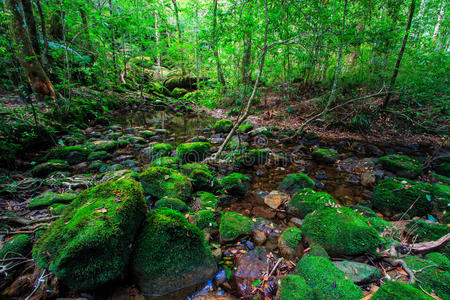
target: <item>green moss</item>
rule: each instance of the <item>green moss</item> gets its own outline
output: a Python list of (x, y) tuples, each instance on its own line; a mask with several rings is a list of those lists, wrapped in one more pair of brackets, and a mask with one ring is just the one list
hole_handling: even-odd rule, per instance
[(380, 233), (383, 233), (385, 229), (390, 227), (394, 227), (394, 225), (378, 216), (374, 211), (367, 207), (362, 205), (354, 205), (356, 206), (351, 206), (351, 208), (362, 215), (368, 219), (369, 223), (370, 227), (371, 226)]
[(49, 206), (55, 203), (69, 203), (76, 198), (76, 194), (70, 193), (61, 193), (61, 194), (48, 191), (42, 194), (42, 195), (31, 200), (29, 204), (28, 203), (28, 208), (32, 209), (36, 208), (40, 208)]
[(174, 88), (171, 93), (172, 97), (177, 98), (179, 98), (183, 96), (187, 93), (187, 90), (182, 88)]
[(108, 160), (112, 158), (112, 155), (105, 151), (95, 151), (97, 152), (93, 152), (88, 155), (87, 160), (90, 161), (100, 160), (103, 161)]
[(213, 229), (218, 227), (218, 225), (216, 222), (216, 213), (211, 210), (205, 209), (207, 210), (200, 210), (195, 213), (194, 218), (196, 225), (201, 229), (209, 228)]
[(233, 127), (233, 125), (232, 121), (225, 119), (223, 119), (218, 121), (214, 124), (213, 129), (216, 133), (226, 133), (230, 132)]
[(55, 148), (51, 150), (43, 157), (42, 161), (47, 161), (51, 160), (56, 159), (67, 161), (70, 165), (78, 164), (86, 160), (88, 156), (92, 150), (87, 147), (79, 146), (67, 146), (65, 147), (61, 147)]
[(181, 212), (186, 212), (188, 211), (188, 207), (185, 202), (182, 201), (176, 198), (165, 198), (158, 200), (155, 204), (155, 208), (159, 208), (164, 207), (168, 208)]
[(150, 165), (150, 167), (157, 167), (157, 166), (169, 168), (174, 169), (178, 169), (181, 164), (181, 159), (177, 157), (170, 157), (164, 156), (153, 161)]
[(287, 208), (288, 212), (298, 217), (303, 218), (309, 213), (327, 206), (336, 206), (336, 201), (332, 196), (325, 192), (317, 192), (309, 188), (305, 188), (298, 191), (287, 204)]
[(152, 137), (158, 134), (154, 131), (150, 130), (145, 130), (138, 132), (145, 137), (150, 138), (148, 137)]
[(49, 270), (70, 288), (76, 290), (90, 290), (110, 281), (123, 277), (127, 268), (129, 256), (131, 252), (130, 246), (145, 215), (146, 206), (140, 185), (132, 179), (125, 179), (117, 181), (106, 182), (81, 192), (72, 203), (69, 210), (55, 222), (51, 224), (45, 233), (36, 242), (33, 249), (33, 257), (39, 267)]
[[(429, 293), (433, 292), (439, 297), (443, 299), (450, 299), (450, 272), (440, 269), (436, 267), (428, 267), (432, 265), (436, 265), (437, 264), (433, 261), (423, 259), (413, 256), (409, 256), (402, 259), (407, 264), (408, 268), (415, 271), (422, 270), (421, 272), (416, 272), (415, 276), (417, 280), (414, 284), (415, 287), (423, 289)], [(426, 267), (426, 269), (422, 269)]]
[(312, 153), (312, 157), (316, 160), (323, 163), (329, 164), (333, 164), (339, 157), (338, 153), (334, 150), (333, 149), (317, 148)]
[(57, 171), (66, 171), (70, 168), (69, 164), (65, 161), (61, 160), (50, 160), (50, 161), (36, 165), (31, 171), (32, 175), (38, 177), (45, 177), (50, 174)]
[(117, 141), (103, 140), (98, 140), (96, 141), (87, 143), (86, 146), (91, 148), (94, 151), (103, 151), (112, 152), (119, 148), (120, 147), (126, 146), (129, 142), (125, 141), (120, 141), (122, 142)]
[(279, 288), (277, 292), (276, 300), (315, 300), (313, 290), (307, 285), (305, 281), (301, 276), (295, 275), (290, 274), (283, 277), (279, 282)]
[(188, 201), (190, 199), (192, 192), (192, 186), (187, 177), (180, 173), (172, 169), (161, 167), (151, 167), (141, 174), (140, 173), (139, 179), (146, 195), (150, 195), (157, 199), (161, 199), (165, 197), (173, 198), (177, 198), (184, 201)]
[(312, 288), (316, 300), (327, 299), (359, 299), (363, 298), (363, 294), (357, 285), (356, 285), (351, 281), (345, 279), (345, 273), (340, 270), (331, 263), (328, 259), (317, 256), (313, 256), (309, 257), (306, 257), (300, 260), (297, 265), (297, 270), (300, 276), (304, 278), (308, 286)]
[[(162, 208), (151, 211), (137, 240), (133, 263), (133, 268), (140, 279), (136, 281), (145, 294), (153, 294), (162, 295), (172, 290), (172, 285), (178, 281), (188, 285), (193, 282), (185, 282), (197, 275), (186, 276), (186, 274), (202, 273), (204, 282), (214, 275), (217, 269), (215, 262), (210, 249), (206, 243), (203, 234), (197, 226), (188, 223), (183, 215), (173, 210), (165, 208)], [(138, 274), (143, 273), (143, 276)]]
[(172, 152), (173, 148), (173, 146), (169, 144), (165, 143), (157, 143), (153, 145), (153, 147), (149, 150), (148, 155), (148, 157), (150, 161), (153, 161), (162, 157), (167, 156)]
[(209, 155), (210, 151), (210, 143), (206, 142), (194, 142), (190, 143), (185, 143), (178, 145), (176, 152), (178, 157), (184, 162), (182, 163), (194, 162), (198, 162), (203, 160)]
[(372, 196), (373, 206), (379, 211), (391, 213), (404, 213), (407, 211), (410, 216), (420, 216), (425, 215), (431, 211), (432, 207), (432, 189), (430, 184), (415, 182), (402, 178), (388, 178), (381, 181), (375, 188)]
[(408, 284), (403, 283), (396, 281), (388, 281), (381, 286), (371, 299), (374, 300), (401, 300), (405, 299), (424, 300), (432, 300), (433, 298), (427, 295), (420, 290), (415, 288)]
[(221, 179), (220, 184), (227, 194), (235, 196), (244, 196), (247, 192), (249, 182), (249, 178), (246, 176), (240, 173), (231, 173), (230, 175), (226, 176)]
[(48, 207), (48, 210), (51, 215), (56, 216), (60, 216), (64, 214), (69, 208), (69, 205), (67, 205), (59, 203), (55, 203)]
[(222, 241), (231, 241), (236, 239), (241, 236), (248, 235), (251, 233), (252, 222), (250, 218), (246, 217), (234, 212), (226, 212), (222, 217), (220, 221), (220, 225), (219, 229), (220, 237)]
[(449, 271), (450, 269), (450, 260), (444, 255), (440, 253), (436, 252), (433, 252), (428, 254), (424, 257), (427, 259), (434, 262), (440, 268), (446, 271)]
[(446, 225), (437, 223), (427, 222), (423, 220), (412, 220), (407, 224), (406, 228), (413, 236), (417, 236), (417, 242), (430, 241), (435, 241), (439, 239), (445, 235), (450, 232), (450, 228)]
[(287, 227), (283, 232), (279, 239), (286, 245), (292, 249), (296, 249), (302, 238), (302, 232), (299, 228), (293, 227)]
[(11, 239), (6, 242), (0, 250), (0, 259), (6, 259), (16, 257), (24, 257), (28, 255), (31, 249), (31, 240), (28, 235), (24, 234), (18, 234), (20, 235), (16, 235)]
[(446, 185), (436, 184), (432, 186), (433, 196), (434, 201), (437, 203), (438, 208), (443, 209), (447, 209), (450, 205), (450, 186)]
[(264, 165), (267, 161), (269, 157), (269, 153), (267, 150), (257, 149), (252, 149), (245, 155), (244, 156), (242, 160), (242, 164), (245, 166)]
[(299, 173), (297, 174), (290, 174), (285, 177), (282, 182), (279, 186), (278, 189), (282, 191), (290, 193), (294, 193), (301, 189), (308, 188), (314, 188), (315, 184), (313, 180), (306, 175), (306, 174)]
[(250, 132), (254, 128), (253, 124), (243, 124), (238, 127), (238, 131), (242, 133), (246, 133)]
[(93, 170), (98, 171), (96, 170), (105, 171), (110, 167), (108, 165), (99, 160), (95, 160), (97, 161), (93, 161), (88, 165), (88, 169), (91, 170)]
[(311, 248), (306, 252), (305, 252), (303, 257), (318, 256), (323, 257), (329, 259), (329, 256), (325, 249), (319, 244), (313, 241), (309, 244), (309, 248)]
[(440, 183), (447, 184), (445, 185), (450, 185), (450, 178), (446, 176), (437, 174), (433, 174), (433, 176), (434, 180)]
[(219, 203), (219, 199), (213, 194), (208, 192), (200, 191), (201, 192), (197, 192), (194, 198), (197, 206), (202, 209), (208, 209), (206, 208), (215, 209), (217, 208)]
[(423, 166), (420, 162), (407, 156), (401, 155), (388, 155), (379, 158), (379, 162), (384, 168), (401, 176), (410, 178), (414, 178), (418, 176), (423, 174), (423, 169), (422, 171)]
[(211, 171), (209, 166), (207, 164), (199, 163), (189, 163), (181, 165), (180, 170), (180, 172), (187, 176), (194, 170), (198, 170), (196, 169)]
[(450, 164), (449, 162), (445, 162), (447, 163), (443, 163), (437, 170), (437, 174), (438, 173), (444, 176), (449, 177), (450, 177)]
[(210, 190), (214, 190), (217, 185), (217, 182), (214, 171), (210, 169), (208, 165), (199, 163), (189, 163), (181, 166), (180, 171), (184, 174), (190, 178), (192, 185), (194, 190), (198, 191), (202, 190), (206, 191)]
[(367, 219), (349, 208), (346, 207), (336, 208), (327, 207), (309, 214), (305, 218), (303, 223), (302, 230), (305, 236), (318, 243), (327, 250), (328, 253), (336, 255), (356, 255), (369, 253), (374, 254), (382, 241), (375, 229), (369, 226)]

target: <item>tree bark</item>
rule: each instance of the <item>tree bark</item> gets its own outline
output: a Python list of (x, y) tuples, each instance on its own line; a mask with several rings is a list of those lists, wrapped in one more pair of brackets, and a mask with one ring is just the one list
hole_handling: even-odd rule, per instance
[(11, 31), (19, 61), (25, 72), (26, 77), (32, 89), (33, 93), (35, 93), (39, 100), (43, 100), (49, 98), (56, 103), (56, 96), (51, 82), (37, 57), (32, 45), (27, 29), (24, 25), (23, 17), (19, 10), (19, 0), (8, 0), (7, 4), (12, 16)]
[(29, 33), (32, 45), (36, 55), (40, 56), (41, 54), (38, 32), (37, 31), (36, 24), (33, 12), (32, 5), (30, 0), (21, 0), (25, 19)]
[(251, 54), (252, 42), (252, 36), (251, 32), (247, 32), (247, 36), (244, 40), (244, 46), (245, 48), (242, 60), (241, 69), (242, 81), (246, 86), (250, 81), (250, 77), (251, 79), (250, 73)]
[(215, 58), (216, 61), (217, 75), (219, 83), (221, 84), (223, 89), (225, 89), (225, 80), (223, 74), (219, 56), (217, 42), (217, 14), (218, 0), (214, 0), (213, 5), (213, 28), (212, 33), (213, 37), (213, 41), (212, 45), (213, 49), (213, 54)]
[[(182, 32), (179, 19), (179, 12), (176, 0), (172, 0), (172, 4), (173, 4), (176, 21), (177, 30), (178, 36), (178, 43), (180, 47), (182, 43)], [(184, 53), (183, 49), (180, 49), (182, 57), (181, 58), (181, 63), (182, 75), (184, 75), (186, 74), (185, 70), (184, 61)]]
[(88, 23), (85, 9), (80, 7), (79, 9), (80, 15), (82, 21), (84, 34), (86, 43), (86, 48), (88, 51), (92, 51), (92, 48), (90, 36)]
[(405, 50), (412, 21), (414, 13), (416, 0), (412, 0), (411, 3), (409, 10), (409, 16), (407, 25), (406, 30), (402, 44), (402, 46), (399, 53), (393, 75), (391, 79), (389, 87), (388, 92), (384, 100), (382, 107), (384, 109), (388, 106), (392, 93), (392, 88), (394, 87), (399, 70), (403, 54)]
[(45, 67), (48, 63), (48, 54), (49, 48), (48, 37), (47, 33), (45, 17), (44, 16), (41, 5), (40, 0), (36, 0), (36, 3), (41, 23), (41, 31), (44, 43), (44, 50), (41, 56), (41, 60), (43, 64)]
[(433, 36), (433, 40), (435, 40), (436, 41), (439, 34), (440, 28), (444, 14), (444, 9), (445, 3), (442, 3), (441, 6), (440, 12), (438, 16), (438, 21), (435, 27)]

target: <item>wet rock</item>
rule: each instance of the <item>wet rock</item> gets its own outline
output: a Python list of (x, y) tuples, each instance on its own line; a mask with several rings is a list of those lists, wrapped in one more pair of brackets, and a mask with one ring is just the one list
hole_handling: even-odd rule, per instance
[(33, 284), (31, 279), (32, 275), (33, 274), (27, 274), (29, 275), (24, 275), (19, 277), (8, 287), (3, 291), (3, 295), (2, 296), (14, 297), (15, 298), (21, 298), (19, 297), (25, 298), (25, 295), (28, 295), (30, 290), (33, 290)]
[(375, 267), (366, 264), (350, 261), (334, 261), (333, 263), (339, 270), (343, 271), (348, 278), (350, 280), (357, 284), (364, 284), (372, 282), (381, 279), (381, 274), (379, 270)]
[(360, 183), (360, 179), (357, 175), (353, 174), (351, 174), (346, 178), (346, 182), (349, 184), (351, 184), (356, 185)]
[(252, 238), (255, 243), (257, 246), (261, 246), (265, 243), (267, 238), (265, 233), (263, 231), (257, 230), (253, 230), (252, 233)]
[(254, 237), (258, 235), (259, 239), (262, 240), (262, 237), (259, 232), (263, 232), (266, 238), (265, 241), (265, 245), (267, 249), (275, 249), (278, 245), (278, 240), (282, 233), (282, 229), (274, 223), (268, 220), (261, 218), (256, 218), (252, 225), (252, 232)]
[(183, 215), (170, 209), (160, 208), (151, 212), (137, 240), (135, 253), (132, 260), (133, 277), (144, 295), (165, 295), (212, 279), (217, 271), (217, 266), (210, 249), (207, 245), (201, 232), (196, 226), (189, 224)]
[(301, 227), (303, 223), (303, 221), (301, 219), (294, 217), (289, 220), (289, 224), (287, 224), (291, 227), (296, 227), (301, 228)]
[(319, 180), (327, 180), (328, 178), (328, 177), (324, 172), (320, 172), (314, 176), (316, 177), (315, 178)]
[(267, 250), (261, 247), (258, 247), (253, 250), (243, 255), (238, 262), (236, 266), (236, 271), (234, 277), (235, 284), (240, 295), (245, 296), (250, 295), (254, 288), (253, 283), (255, 280), (260, 279), (261, 275), (268, 269), (267, 256), (269, 254)]
[(203, 136), (197, 136), (193, 137), (188, 140), (187, 139), (187, 143), (198, 142), (206, 142), (209, 140), (205, 137)]
[(289, 195), (286, 194), (282, 192), (275, 190), (273, 191), (271, 191), (264, 199), (264, 203), (268, 205), (271, 208), (276, 209), (281, 205), (286, 202), (290, 199)]
[(212, 144), (222, 144), (225, 139), (226, 138), (210, 138), (209, 141)]

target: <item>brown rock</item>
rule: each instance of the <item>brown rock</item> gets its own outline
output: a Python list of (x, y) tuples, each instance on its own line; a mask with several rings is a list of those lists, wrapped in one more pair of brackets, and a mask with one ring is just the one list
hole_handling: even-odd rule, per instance
[(288, 201), (290, 198), (288, 195), (282, 192), (275, 190), (273, 191), (272, 191), (265, 197), (264, 201), (269, 207), (273, 209), (277, 209), (280, 205)]
[(255, 280), (260, 279), (263, 273), (268, 269), (267, 258), (268, 252), (264, 249), (266, 248), (258, 247), (253, 250), (243, 255), (237, 264), (236, 271), (234, 278), (237, 289), (241, 295), (245, 298), (249, 296), (254, 288), (253, 283)]

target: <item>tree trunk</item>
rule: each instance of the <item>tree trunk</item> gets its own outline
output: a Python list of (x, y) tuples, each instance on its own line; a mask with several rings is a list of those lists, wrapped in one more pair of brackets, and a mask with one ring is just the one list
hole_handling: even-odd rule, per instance
[(86, 49), (89, 51), (92, 51), (92, 47), (91, 42), (88, 23), (85, 9), (80, 7), (79, 9), (80, 15), (82, 21), (84, 34), (85, 38), (86, 45)]
[(439, 34), (439, 32), (441, 24), (444, 14), (444, 7), (445, 3), (442, 3), (441, 6), (440, 12), (438, 16), (438, 21), (435, 27), (433, 36), (433, 40), (435, 40), (436, 41)]
[(155, 32), (156, 42), (156, 46), (157, 70), (157, 80), (161, 80), (162, 77), (161, 72), (161, 63), (160, 44), (159, 23), (158, 22), (158, 12), (159, 11), (155, 10)]
[(44, 43), (44, 50), (42, 55), (41, 56), (41, 61), (45, 67), (48, 63), (48, 59), (47, 61), (48, 56), (49, 46), (47, 32), (45, 18), (42, 9), (41, 5), (40, 0), (36, 0), (36, 4), (38, 9), (39, 17), (40, 15), (41, 27), (41, 31)]
[(406, 30), (402, 44), (402, 46), (399, 53), (393, 75), (391, 79), (390, 85), (388, 89), (388, 92), (385, 98), (383, 103), (382, 108), (385, 109), (389, 103), (392, 93), (392, 88), (394, 87), (399, 70), (403, 54), (405, 50), (409, 33), (409, 29), (410, 30), (413, 17), (415, 8), (415, 1), (417, 0), (412, 0), (411, 3), (409, 10), (409, 16), (407, 25)]
[[(119, 73), (117, 67), (116, 57), (115, 38), (115, 25), (113, 25), (111, 31), (111, 44), (113, 63), (113, 72), (115, 76), (115, 79), (119, 79), (120, 78)], [(113, 17), (114, 13), (112, 2), (112, 0), (109, 0), (110, 17)]]
[[(179, 12), (176, 0), (172, 0), (172, 4), (173, 4), (176, 21), (177, 30), (178, 34), (178, 43), (180, 47), (182, 43), (182, 32), (179, 19)], [(184, 53), (183, 49), (180, 49), (182, 57), (181, 58), (181, 63), (182, 75), (184, 75), (186, 74), (185, 70), (184, 61)]]
[(26, 77), (32, 89), (33, 93), (35, 93), (39, 100), (43, 100), (49, 98), (54, 102), (56, 102), (56, 96), (51, 82), (37, 57), (32, 45), (27, 29), (24, 25), (23, 17), (19, 10), (19, 0), (8, 0), (7, 4), (12, 16), (11, 27), (11, 31), (13, 38), (19, 61), (25, 72)]
[(36, 55), (40, 56), (41, 52), (39, 38), (33, 13), (32, 5), (30, 0), (21, 0), (23, 8), (24, 14), (25, 19), (28, 30), (33, 48), (36, 54)]
[(241, 68), (242, 82), (246, 85), (250, 82), (251, 76), (250, 70), (251, 58), (252, 37), (252, 36), (251, 32), (247, 32), (247, 36), (244, 40), (244, 46), (245, 48), (242, 60)]
[(213, 54), (215, 58), (216, 62), (217, 71), (217, 75), (219, 83), (221, 84), (223, 89), (225, 89), (225, 81), (222, 70), (218, 51), (217, 40), (217, 35), (216, 31), (217, 27), (217, 8), (218, 4), (217, 1), (219, 0), (214, 0), (213, 5), (213, 46), (212, 44), (213, 50)]

